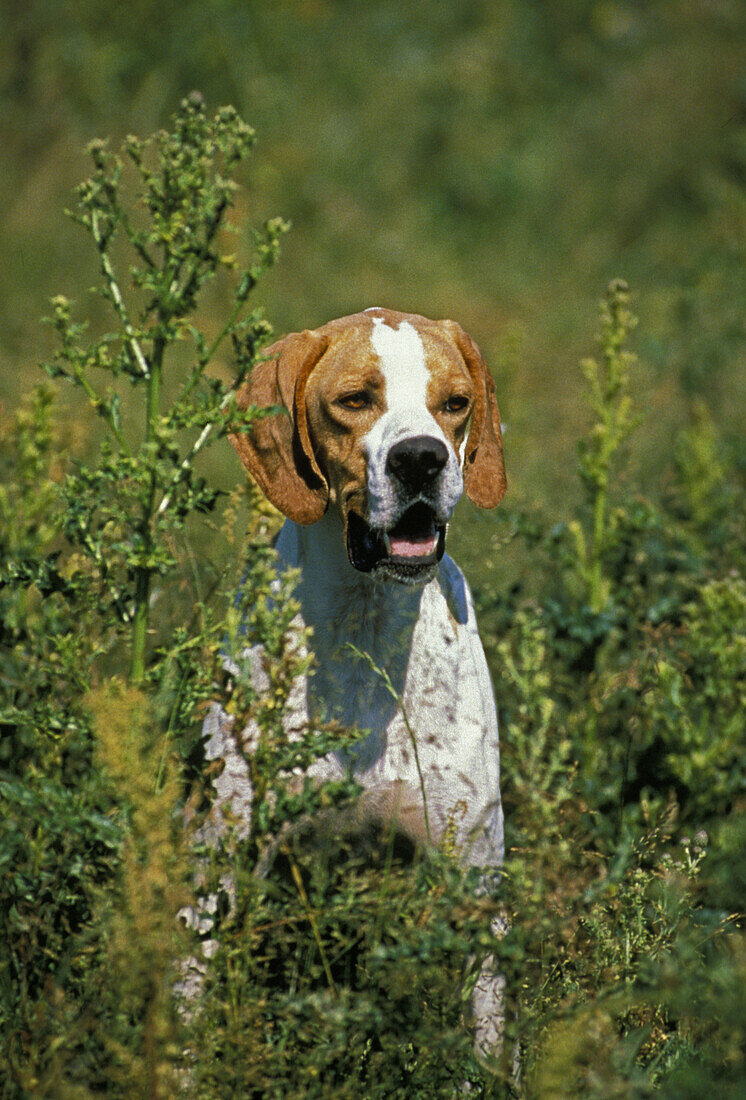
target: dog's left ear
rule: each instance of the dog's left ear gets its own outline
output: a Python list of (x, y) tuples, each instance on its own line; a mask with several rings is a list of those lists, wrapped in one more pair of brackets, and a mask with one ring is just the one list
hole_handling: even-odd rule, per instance
[(237, 393), (237, 405), (241, 410), (253, 405), (262, 408), (272, 407), (273, 411), (254, 422), (249, 430), (230, 434), (229, 438), (244, 465), (255, 479), (269, 500), (287, 517), (300, 524), (307, 525), (318, 521), (325, 513), (328, 503), (328, 485), (314, 455), (306, 418), (305, 391), (308, 377), (328, 347), (328, 339), (315, 331), (289, 334), (266, 350), (266, 358), (254, 367), (248, 379)]
[(474, 341), (455, 321), (443, 321), (442, 323), (456, 344), (465, 362), (475, 388), (476, 399), (466, 444), (463, 467), (464, 487), (468, 497), (477, 505), (484, 508), (493, 508), (503, 499), (507, 486), (504, 464), (500, 417), (496, 399), (494, 382), (478, 347)]

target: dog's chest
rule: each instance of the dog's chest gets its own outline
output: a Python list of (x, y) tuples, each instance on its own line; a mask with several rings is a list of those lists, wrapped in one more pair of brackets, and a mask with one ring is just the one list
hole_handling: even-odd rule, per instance
[(468, 675), (463, 640), (439, 593), (428, 588), (423, 591), (386, 593), (386, 598), (314, 624), (314, 645), (319, 658), (317, 670), (309, 683), (309, 706), (319, 716), (339, 719), (346, 725), (370, 732), (347, 762), (357, 773), (394, 768), (400, 775), (413, 753), (413, 738), (417, 740), (421, 757), (430, 751), (445, 751), (459, 711), (458, 668)]
[(499, 803), (499, 757), (496, 716), (490, 681), (465, 587), (462, 600), (451, 607), (437, 581), (418, 591), (392, 588), (344, 613), (332, 607), (332, 613), (311, 623), (318, 666), (308, 684), (304, 704), (313, 716), (335, 719), (367, 733), (351, 753), (324, 758), (312, 770), (322, 779), (350, 769), (367, 788), (392, 782), (405, 783), (414, 791), (425, 791), (435, 840), (454, 822), (457, 832), (469, 832), (476, 824), (486, 846), (501, 845)]

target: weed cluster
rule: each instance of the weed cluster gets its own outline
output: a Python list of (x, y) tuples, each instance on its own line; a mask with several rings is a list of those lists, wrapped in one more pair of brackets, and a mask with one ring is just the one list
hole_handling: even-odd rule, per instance
[(743, 488), (734, 458), (702, 413), (677, 442), (675, 482), (662, 506), (639, 497), (611, 502), (609, 476), (632, 422), (628, 375), (635, 365), (625, 346), (630, 325), (628, 288), (616, 281), (601, 304), (602, 367), (592, 360), (582, 364), (596, 421), (578, 450), (585, 503), (571, 522), (553, 527), (507, 506), (498, 518), (510, 539), (525, 541), (532, 553), (531, 590), (518, 585), (508, 592), (477, 591), (481, 622), (501, 707), (504, 789), (509, 844), (506, 891), (512, 897), (513, 932), (521, 953), (522, 1017), (528, 1095), (638, 1096), (655, 1089), (686, 1089), (688, 1079), (719, 1081), (735, 1095), (744, 1082), (743, 1031), (728, 1038), (729, 1066), (703, 1041), (718, 1016), (709, 995), (706, 1022), (683, 1009), (682, 990), (708, 988), (709, 969), (723, 966), (736, 984), (744, 942), (739, 922), (744, 896), (724, 907), (715, 901), (710, 854), (737, 879), (742, 855), (733, 837), (744, 812), (743, 758), (746, 669), (743, 530)]
[[(507, 506), (495, 517), (505, 541), (525, 544), (531, 555), (531, 583), (504, 591), (473, 584), (500, 709), (509, 853), (495, 896), (482, 896), (445, 851), (417, 859), (396, 838), (357, 828), (355, 783), (311, 784), (304, 775), (316, 758), (353, 740), (357, 731), (311, 727), (290, 739), (282, 719), (295, 685), (310, 665), (309, 639), (296, 636), (291, 574), (275, 584), (270, 538), (278, 519), (251, 487), (224, 501), (198, 471), (204, 446), (231, 430), (248, 430), (258, 411), (237, 411), (232, 392), (253, 365), (269, 326), (244, 306), (261, 273), (276, 255), (281, 223), (272, 221), (256, 238), (256, 256), (243, 268), (222, 250), (233, 170), (251, 147), (252, 133), (232, 110), (210, 117), (195, 94), (183, 104), (170, 132), (127, 141), (123, 158), (93, 144), (94, 176), (80, 188), (77, 218), (94, 240), (117, 329), (88, 341), (64, 299), (53, 302), (60, 347), (49, 372), (73, 384), (101, 417), (107, 435), (93, 463), (72, 460), (57, 437), (51, 392), (42, 386), (2, 428), (0, 502), (0, 1096), (370, 1097), (415, 1096), (506, 1095), (517, 1087), (507, 1070), (490, 1073), (476, 1063), (464, 1015), (479, 954), (494, 953), (507, 979), (527, 1096), (738, 1096), (743, 1089), (746, 950), (740, 919), (746, 870), (744, 487), (735, 460), (702, 411), (674, 448), (675, 478), (662, 505), (613, 493), (621, 447), (636, 421), (629, 396), (631, 315), (626, 285), (612, 283), (601, 309), (601, 359), (583, 364), (595, 421), (579, 450), (584, 504), (564, 526)], [(245, 768), (254, 793), (250, 821), (210, 838), (211, 777), (201, 755), (200, 727), (210, 698), (257, 734)], [(194, 564), (189, 542), (198, 516), (241, 564), (241, 600), (229, 603), (239, 577)], [(199, 291), (223, 269), (235, 275), (233, 306), (224, 325), (208, 333), (198, 324)], [(179, 1005), (179, 973), (207, 945), (195, 1000)], [(234, 376), (224, 384), (212, 367), (224, 340), (233, 346)], [(190, 933), (176, 919), (184, 905), (201, 915)], [(490, 924), (507, 910), (510, 930), (496, 942)], [(130, 173), (141, 199), (133, 214), (126, 203)], [(256, 646), (264, 654), (260, 687), (255, 674)], [(128, 249), (128, 285), (116, 274)], [(189, 820), (194, 842), (187, 852), (183, 820)]]

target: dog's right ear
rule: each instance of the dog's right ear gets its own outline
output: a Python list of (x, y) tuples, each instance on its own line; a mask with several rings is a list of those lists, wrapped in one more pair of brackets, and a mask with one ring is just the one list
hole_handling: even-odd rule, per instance
[(316, 332), (307, 331), (288, 335), (265, 351), (266, 358), (254, 367), (249, 378), (237, 392), (236, 401), (241, 410), (253, 405), (262, 408), (272, 407), (276, 410), (256, 420), (249, 429), (229, 434), (229, 438), (242, 461), (272, 504), (291, 520), (304, 525), (312, 524), (322, 517), (328, 505), (328, 484), (314, 456), (306, 419), (305, 392), (307, 379), (328, 346), (328, 340)]

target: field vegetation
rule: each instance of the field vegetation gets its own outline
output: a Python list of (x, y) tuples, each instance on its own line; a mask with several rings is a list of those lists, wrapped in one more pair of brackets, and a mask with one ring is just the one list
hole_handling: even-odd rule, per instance
[[(4, 260), (0, 277), (0, 827), (0, 1097), (429, 1097), (472, 1096), (736, 1098), (746, 1092), (746, 737), (746, 449), (743, 442), (746, 201), (746, 20), (737, 2), (405, 3), (314, 0), (104, 8), (90, 0), (5, 5), (0, 123), (7, 163), (0, 185)], [(462, 876), (447, 849), (412, 865), (390, 846), (331, 831), (320, 859), (305, 822), (354, 805), (355, 784), (287, 786), (287, 775), (357, 733), (321, 726), (290, 745), (282, 732), (282, 708), (306, 659), (289, 640), (293, 582), (270, 595), (277, 516), (240, 473), (224, 439), (230, 423), (248, 431), (255, 412), (237, 414), (231, 394), (274, 330), (303, 328), (374, 303), (458, 319), (479, 341), (494, 372), (504, 418), (510, 494), (494, 514), (461, 506), (449, 546), (471, 581), (499, 705), (508, 850), (505, 874), (488, 897)], [(210, 799), (199, 731), (212, 698), (261, 728), (251, 828), (211, 847), (199, 829)], [(500, 957), (510, 1004), (506, 1058), (490, 1068), (476, 1063), (464, 1017), (475, 960), (487, 951)], [(185, 1004), (178, 985), (199, 938), (211, 945), (198, 993)], [(242, 655), (248, 640), (267, 652), (267, 690), (258, 694)], [(176, 917), (187, 906), (201, 913), (196, 932)], [(499, 942), (488, 929), (497, 912), (510, 920)], [(509, 1067), (513, 1043), (521, 1050), (520, 1085)]]

